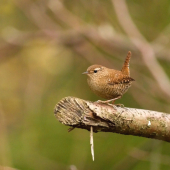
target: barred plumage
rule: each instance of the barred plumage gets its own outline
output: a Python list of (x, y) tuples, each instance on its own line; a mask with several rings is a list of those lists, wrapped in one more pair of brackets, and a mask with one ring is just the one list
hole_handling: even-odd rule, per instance
[[(128, 52), (128, 54), (126, 58), (123, 66), (121, 71), (107, 68), (103, 66), (99, 65), (94, 65), (90, 66), (84, 74), (87, 74), (88, 76), (87, 82), (93, 92), (99, 96), (106, 99), (110, 99), (108, 101), (113, 101), (118, 98), (121, 98), (124, 93), (126, 93), (129, 88), (134, 80), (134, 79), (130, 77), (129, 63), (130, 61), (131, 56), (131, 52)], [(105, 104), (107, 101), (104, 101)]]

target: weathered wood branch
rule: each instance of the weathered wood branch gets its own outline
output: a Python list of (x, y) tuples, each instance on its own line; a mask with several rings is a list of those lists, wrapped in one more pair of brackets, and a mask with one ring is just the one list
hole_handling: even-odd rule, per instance
[(161, 112), (146, 110), (131, 108), (113, 106), (94, 102), (86, 101), (78, 98), (72, 97), (66, 97), (61, 100), (55, 107), (54, 113), (57, 119), (63, 124), (69, 126), (73, 128), (79, 128), (86, 129), (90, 131), (90, 127), (93, 126), (94, 132), (111, 132), (118, 133), (126, 135), (133, 135), (162, 140), (165, 141), (170, 142), (170, 114), (165, 113)]

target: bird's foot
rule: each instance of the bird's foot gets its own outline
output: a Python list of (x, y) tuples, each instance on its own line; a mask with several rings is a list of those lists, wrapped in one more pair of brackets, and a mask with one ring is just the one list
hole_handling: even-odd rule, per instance
[[(99, 100), (95, 102), (99, 103), (106, 104), (112, 107), (122, 107), (123, 109), (124, 105), (122, 104), (114, 104), (115, 100), (119, 99), (122, 97), (120, 96), (119, 96), (116, 98), (104, 101)], [(111, 103), (110, 104), (110, 102), (111, 102)]]
[(99, 103), (108, 104), (110, 102), (106, 101), (98, 100), (95, 102)]
[(107, 102), (109, 101), (104, 101), (98, 100), (95, 102), (105, 104), (111, 106), (111, 107), (115, 107), (116, 106), (112, 103), (108, 103), (111, 101)]
[(124, 108), (124, 105), (122, 104), (115, 104), (115, 106), (119, 107)]
[(112, 102), (112, 106), (114, 104), (115, 100), (120, 99), (122, 97), (120, 96), (119, 96), (116, 98), (104, 101), (98, 100), (97, 103), (110, 104), (108, 103)]

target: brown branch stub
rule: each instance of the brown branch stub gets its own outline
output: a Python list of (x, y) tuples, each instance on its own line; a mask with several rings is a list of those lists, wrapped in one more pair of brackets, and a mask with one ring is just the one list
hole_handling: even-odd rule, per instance
[(55, 107), (54, 113), (57, 119), (63, 124), (68, 126), (90, 130), (90, 127), (93, 126), (94, 133), (99, 131), (106, 132), (113, 132), (122, 134), (127, 135), (133, 135), (162, 140), (170, 142), (170, 114), (165, 113), (161, 112), (146, 110), (131, 108), (111, 106), (111, 105), (97, 103), (83, 100), (78, 98), (72, 97), (64, 97)]

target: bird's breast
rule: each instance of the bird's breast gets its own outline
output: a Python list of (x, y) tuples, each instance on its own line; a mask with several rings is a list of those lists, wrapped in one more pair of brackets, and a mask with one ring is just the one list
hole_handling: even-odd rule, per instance
[(128, 90), (132, 83), (133, 82), (123, 83), (117, 83), (113, 84), (115, 83), (110, 84), (107, 82), (111, 82), (111, 78), (107, 77), (108, 78), (103, 78), (95, 80), (90, 78), (87, 79), (88, 84), (91, 90), (97, 95), (103, 98), (107, 99), (111, 99), (115, 98), (119, 96), (121, 96)]

